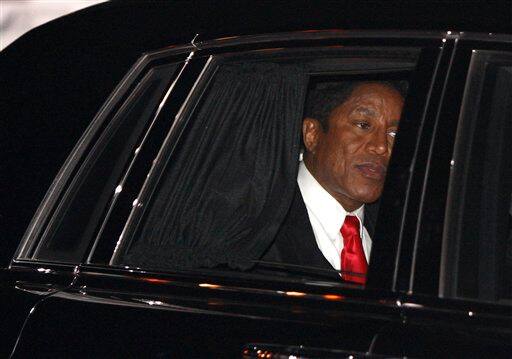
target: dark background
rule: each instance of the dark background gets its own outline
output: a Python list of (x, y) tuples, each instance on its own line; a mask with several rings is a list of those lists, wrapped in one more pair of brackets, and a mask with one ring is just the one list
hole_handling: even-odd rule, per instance
[(118, 82), (142, 53), (172, 44), (188, 43), (197, 32), (200, 40), (226, 36), (310, 29), (394, 29), (445, 30), (511, 33), (511, 1), (310, 1), (299, 0), (291, 1), (213, 1), (179, 1), (153, 2), (113, 1), (88, 8), (50, 22), (27, 33), (0, 53), (1, 122), (0, 163), (0, 261), (6, 264), (56, 173), (91, 119)]

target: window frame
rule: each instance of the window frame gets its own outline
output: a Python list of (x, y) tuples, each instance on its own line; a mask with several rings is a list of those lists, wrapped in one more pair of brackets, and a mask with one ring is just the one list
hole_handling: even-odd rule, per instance
[[(212, 60), (211, 67), (210, 69), (205, 69), (206, 74), (204, 75), (206, 79), (202, 84), (198, 83), (198, 88), (195, 86), (197, 93), (193, 96), (187, 99), (187, 102), (183, 106), (182, 110), (180, 110), (180, 114), (186, 116), (192, 108), (186, 108), (191, 104), (188, 102), (192, 102), (192, 106), (196, 106), (199, 101), (198, 100), (205, 89), (206, 86), (213, 76), (216, 70), (216, 64), (215, 60)], [(165, 160), (163, 161), (156, 161), (156, 166), (160, 167), (154, 171), (159, 171), (159, 174), (151, 177), (151, 181), (155, 181), (149, 186), (153, 186), (153, 188), (138, 196), (137, 199), (138, 203), (142, 203), (142, 207), (147, 205), (146, 199), (150, 196), (152, 192), (155, 188), (156, 183), (161, 175), (163, 166), (165, 164)], [(373, 273), (373, 277), (372, 282), (367, 285), (367, 287), (378, 288), (389, 288), (390, 284), (389, 282), (382, 282), (378, 276), (381, 272), (380, 268), (374, 266), (374, 270), (370, 269)], [(134, 229), (138, 224), (141, 217), (135, 214), (134, 213), (135, 220), (130, 213), (131, 218), (128, 221), (128, 225), (132, 227), (126, 227), (123, 231), (122, 237), (124, 238), (125, 234), (131, 232), (133, 233)], [(441, 38), (439, 41), (438, 46), (432, 46), (432, 44), (421, 46), (417, 46), (419, 49), (427, 47), (433, 49), (437, 52), (441, 43)], [(429, 85), (433, 79), (435, 75), (433, 69), (426, 81)], [(398, 256), (397, 249), (395, 248), (391, 248), (391, 252), (385, 252), (388, 254), (392, 255), (393, 257)], [(377, 45), (372, 47), (378, 48), (384, 51), (387, 46), (381, 46)], [(179, 136), (179, 132), (175, 134), (173, 139), (177, 139)], [(204, 273), (208, 270), (203, 270), (201, 271), (190, 271), (193, 272), (199, 272)], [(271, 51), (274, 49), (270, 48), (271, 49), (265, 50), (257, 49), (260, 51)], [(411, 189), (404, 187), (404, 191), (407, 191)], [(427, 106), (427, 101), (425, 101), (423, 106)], [(123, 254), (117, 253), (116, 256), (120, 256)], [(223, 52), (217, 51), (218, 54), (222, 54)], [(206, 57), (210, 52), (205, 52)], [(400, 182), (403, 183), (403, 175)], [(321, 49), (321, 47), (319, 46), (315, 48)], [(169, 153), (173, 152), (168, 149)], [(177, 123), (181, 123), (181, 121), (177, 121)], [(165, 158), (165, 155), (160, 156)], [(169, 135), (171, 138), (172, 136), (170, 133)], [(392, 276), (389, 274), (388, 278)], [(415, 47), (413, 46), (406, 46), (409, 47)], [(450, 48), (446, 51), (449, 52)], [(310, 50), (314, 50), (311, 47)], [(426, 71), (423, 68), (422, 71)], [(383, 255), (384, 258), (387, 255)], [(92, 266), (95, 263), (91, 263)], [(113, 268), (116, 268), (114, 264)], [(118, 268), (122, 268), (119, 265)], [(189, 272), (184, 270), (183, 272)], [(404, 215), (403, 211), (401, 214)], [(437, 61), (439, 59), (436, 57)], [(418, 119), (418, 121), (422, 121)]]
[(512, 47), (507, 50), (501, 49), (482, 49), (476, 46), (471, 51), (471, 58), (468, 70), (468, 74), (463, 96), (463, 102), (461, 106), (458, 126), (456, 130), (453, 157), (450, 168), (450, 177), (448, 181), (448, 189), (446, 213), (443, 225), (444, 229), (441, 256), (441, 266), (439, 295), (442, 297), (482, 302), (486, 300), (471, 297), (461, 296), (458, 292), (460, 258), (465, 255), (461, 251), (461, 244), (462, 240), (460, 231), (462, 218), (457, 211), (465, 205), (465, 195), (467, 191), (467, 180), (469, 176), (469, 166), (471, 159), (469, 155), (473, 148), (474, 129), (478, 122), (483, 121), (480, 117), (480, 111), (482, 104), (482, 88), (487, 79), (488, 65), (497, 65), (505, 63), (512, 68)]

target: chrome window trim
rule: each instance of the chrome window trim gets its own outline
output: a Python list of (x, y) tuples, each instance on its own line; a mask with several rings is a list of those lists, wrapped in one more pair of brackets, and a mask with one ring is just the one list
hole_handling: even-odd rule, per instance
[[(215, 63), (212, 56), (210, 56), (181, 107), (176, 115), (175, 119), (156, 157), (153, 162), (146, 179), (138, 196), (134, 201), (130, 213), (117, 242), (109, 264), (112, 265), (121, 255), (119, 248), (127, 241), (126, 234), (130, 234), (130, 240), (133, 236), (134, 230), (138, 225), (141, 218), (139, 209), (146, 203), (146, 199), (150, 198), (156, 186), (151, 184), (159, 179), (162, 172), (160, 168), (164, 166), (167, 161), (164, 155), (174, 143), (170, 140), (174, 135), (186, 117), (183, 113), (188, 114), (185, 110), (189, 110), (191, 105), (195, 107), (197, 102), (191, 103), (190, 98), (198, 92), (198, 85), (202, 83), (205, 76), (212, 77), (216, 69)], [(156, 171), (158, 178), (152, 176)]]
[(181, 67), (176, 76), (167, 89), (164, 96), (160, 102), (154, 115), (140, 142), (137, 146), (128, 166), (116, 188), (108, 206), (106, 213), (101, 222), (100, 228), (94, 240), (93, 245), (89, 251), (86, 262), (89, 263), (91, 260), (98, 243), (103, 233), (104, 228), (109, 220), (112, 211), (117, 201), (117, 199), (129, 175), (141, 149), (145, 144), (154, 125), (176, 84), (178, 82), (193, 56), (194, 52), (192, 51)]

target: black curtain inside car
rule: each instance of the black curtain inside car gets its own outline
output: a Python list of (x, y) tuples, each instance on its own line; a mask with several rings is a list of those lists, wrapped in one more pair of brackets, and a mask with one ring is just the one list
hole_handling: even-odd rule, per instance
[(252, 266), (252, 260), (259, 259), (272, 242), (291, 203), (295, 187), (300, 147), (300, 129), (308, 79), (306, 71), (298, 65), (261, 63), (257, 64), (230, 64), (220, 68), (197, 114), (192, 116), (162, 178), (140, 227), (120, 264), (157, 268), (191, 268), (227, 265), (233, 268), (246, 269)]

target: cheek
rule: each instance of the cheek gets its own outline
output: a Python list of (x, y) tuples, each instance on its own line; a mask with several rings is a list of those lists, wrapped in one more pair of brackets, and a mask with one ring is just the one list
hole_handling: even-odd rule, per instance
[(330, 166), (334, 171), (338, 177), (343, 176), (346, 171), (348, 167), (348, 161), (347, 161), (349, 156), (344, 148), (340, 146), (336, 146), (334, 151), (332, 151), (328, 154), (329, 156), (329, 162)]
[(364, 151), (365, 145), (367, 140), (364, 135), (359, 134), (352, 129), (345, 127), (344, 131), (341, 135), (337, 137), (337, 147), (344, 155), (348, 159), (352, 157), (356, 156)]

